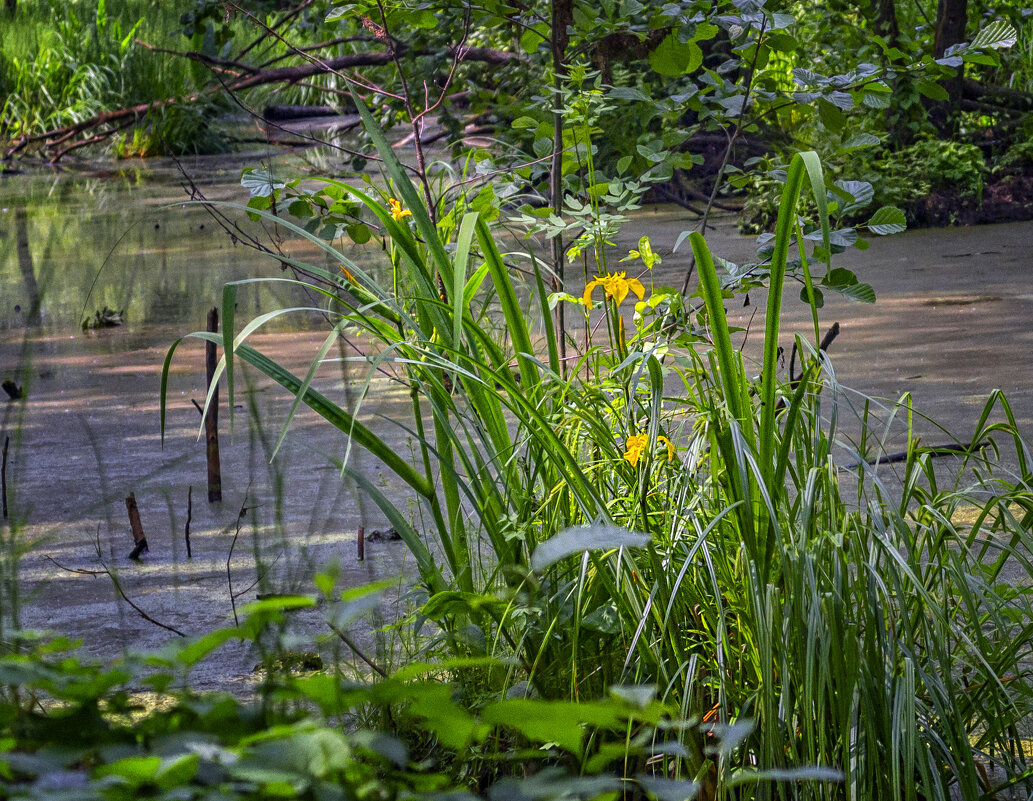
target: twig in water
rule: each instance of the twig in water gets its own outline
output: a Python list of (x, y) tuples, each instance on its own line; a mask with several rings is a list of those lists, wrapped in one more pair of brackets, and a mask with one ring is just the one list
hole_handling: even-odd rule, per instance
[(258, 573), (256, 578), (252, 583), (242, 590), (234, 594), (234, 597), (240, 597), (246, 594), (261, 582), (283, 554), (285, 552), (281, 551), (269, 564), (265, 566), (265, 569)]
[(121, 586), (116, 576), (106, 566), (102, 561), (102, 566), (112, 582), (116, 590), (125, 601), (145, 620), (159, 627), (167, 630), (181, 637), (187, 637), (184, 633), (173, 627), (156, 620), (145, 612), (130, 599)]
[[(100, 527), (98, 526), (95, 544), (97, 556), (102, 568), (99, 572), (107, 575), (112, 582), (116, 590), (126, 603), (140, 615), (144, 620), (173, 633), (181, 637), (187, 637), (184, 633), (172, 626), (160, 622), (149, 615), (129, 598), (115, 575), (103, 561), (100, 540)], [(92, 575), (92, 571), (73, 570), (70, 572), (84, 572)], [(62, 567), (54, 559), (50, 560)]]
[(108, 572), (105, 570), (92, 570), (81, 568), (71, 568), (63, 565), (48, 555), (44, 557), (62, 570), (71, 573), (94, 576), (104, 575)]
[[(970, 446), (958, 443), (949, 443), (925, 447), (916, 447), (910, 450), (887, 454), (871, 459), (865, 460), (863, 464), (874, 466), (877, 465), (898, 463), (906, 461), (911, 453), (926, 455), (934, 458), (939, 456), (960, 455), (966, 456), (971, 455), (991, 445), (989, 441), (985, 440)], [(849, 470), (858, 469), (863, 462), (855, 462), (844, 468)]]
[(185, 540), (188, 559), (192, 558), (190, 535), (190, 526), (192, 518), (192, 485), (188, 485), (188, 503), (187, 516), (185, 526)]
[(246, 516), (247, 508), (248, 494), (250, 490), (250, 485), (245, 493), (241, 508), (236, 520), (235, 532), (231, 544), (227, 558), (226, 565), (226, 569), (229, 592), (235, 625), (240, 626), (235, 603), (236, 597), (233, 592), (231, 568), (231, 561), (236, 542), (239, 536), (241, 525), (240, 521)]

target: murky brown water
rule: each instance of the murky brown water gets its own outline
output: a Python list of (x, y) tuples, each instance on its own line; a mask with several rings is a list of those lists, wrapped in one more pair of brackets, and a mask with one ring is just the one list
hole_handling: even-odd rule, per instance
[[(355, 530), (387, 527), (379, 513), (340, 480), (328, 457), (343, 456), (344, 439), (309, 412), (300, 413), (283, 449), (270, 465), (268, 457), (292, 398), (253, 374), (239, 386), (235, 437), (230, 441), (226, 410), (222, 414), (223, 503), (208, 505), (205, 496), (205, 455), (191, 398), (203, 402), (203, 350), (199, 342), (182, 347), (172, 367), (168, 429), (163, 450), (157, 429), (160, 363), (173, 339), (200, 327), (226, 281), (282, 275), (277, 264), (229, 241), (200, 208), (185, 205), (171, 166), (157, 164), (96, 176), (16, 175), (0, 179), (0, 377), (25, 385), (25, 404), (0, 399), (0, 423), (12, 440), (8, 477), (14, 532), (27, 549), (22, 564), (22, 624), (83, 638), (88, 653), (106, 659), (130, 647), (156, 647), (174, 635), (147, 622), (118, 597), (108, 577), (69, 572), (60, 568), (115, 569), (127, 594), (152, 617), (190, 634), (200, 634), (232, 618), (226, 558), (237, 535), (230, 571), (235, 593), (262, 579), (237, 600), (242, 604), (259, 591), (308, 591), (313, 567), (337, 558), (347, 584), (406, 574), (406, 556), (398, 544), (369, 544), (366, 563), (355, 562)], [(870, 251), (837, 257), (877, 290), (875, 307), (829, 298), (822, 319), (843, 326), (832, 352), (838, 380), (861, 393), (893, 399), (910, 390), (919, 409), (967, 437), (989, 390), (1004, 388), (1027, 431), (1033, 421), (1033, 287), (1030, 283), (1032, 223), (917, 232), (873, 241)], [(670, 255), (671, 244), (692, 221), (679, 209), (665, 207), (638, 212), (618, 244), (622, 253), (646, 233), (664, 258), (655, 282), (680, 285), (688, 250)], [(318, 315), (308, 313), (278, 324), (252, 342), (296, 371), (307, 365), (323, 338)], [(364, 405), (363, 418), (408, 451), (402, 428), (412, 411), (397, 385), (378, 377)], [(195, 159), (186, 165), (211, 198), (247, 200), (238, 184), (239, 164)], [(231, 647), (194, 678), (198, 686), (225, 686), (254, 665), (254, 655)], [(238, 319), (306, 300), (281, 284), (241, 292)], [(731, 219), (721, 219), (708, 238), (715, 253), (741, 263), (755, 251), (752, 238), (737, 236)], [(132, 491), (137, 498), (151, 550), (139, 565), (125, 560), (132, 544), (123, 500)], [(331, 397), (348, 404), (349, 377), (333, 362), (322, 368), (317, 384)], [(745, 351), (759, 344), (765, 298), (757, 292), (750, 307), (732, 310), (733, 322), (756, 331)], [(79, 322), (104, 306), (126, 313), (123, 327), (82, 333)], [(809, 316), (789, 288), (783, 338), (810, 330)], [(297, 615), (295, 630), (322, 633), (321, 609)], [(187, 560), (183, 532), (191, 485), (193, 559)], [(380, 482), (378, 464), (356, 452), (360, 467)], [(404, 507), (406, 495), (384, 476), (384, 490)], [(19, 236), (28, 243), (28, 259), (16, 246)], [(932, 442), (936, 427), (921, 424)], [(258, 417), (246, 413), (250, 397)]]

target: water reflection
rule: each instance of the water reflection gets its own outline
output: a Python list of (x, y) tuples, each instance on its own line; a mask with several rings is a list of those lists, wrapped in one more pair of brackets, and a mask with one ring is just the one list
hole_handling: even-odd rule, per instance
[[(0, 206), (0, 331), (39, 326), (45, 335), (77, 332), (84, 320), (105, 307), (125, 311), (126, 324), (138, 332), (143, 327), (192, 328), (206, 309), (218, 301), (226, 282), (285, 275), (278, 262), (241, 245), (235, 245), (200, 206), (188, 203), (178, 176), (172, 169), (130, 169), (104, 177), (31, 173), (4, 178)], [(286, 284), (265, 282), (239, 292), (239, 314), (248, 318), (281, 306), (311, 305), (314, 300)], [(247, 193), (239, 185), (239, 169), (232, 164), (220, 166), (199, 160), (191, 165), (208, 198), (246, 203)], [(291, 255), (330, 268), (326, 256), (304, 241), (287, 241), (284, 246)], [(278, 319), (272, 330), (305, 328), (315, 324), (316, 315)], [(364, 247), (351, 255), (361, 262), (376, 254)], [(260, 226), (243, 221), (264, 239)]]
[[(28, 300), (28, 305), (25, 311), (25, 326), (32, 327), (40, 325), (41, 321), (41, 300), (39, 288), (35, 275), (30, 247), (27, 220), (27, 212), (22, 206), (15, 210), (15, 232), (17, 259)], [(13, 311), (18, 314), (23, 309), (19, 304), (15, 304)]]

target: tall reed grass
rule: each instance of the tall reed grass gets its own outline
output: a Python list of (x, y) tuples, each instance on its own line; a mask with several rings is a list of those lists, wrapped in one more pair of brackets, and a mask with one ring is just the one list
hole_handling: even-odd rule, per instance
[[(542, 273), (535, 265), (526, 304), (487, 224), (472, 210), (455, 209), (459, 223), (445, 238), (361, 101), (357, 106), (385, 164), (393, 196), (325, 180), (324, 191), (359, 202), (379, 229), (394, 272), (392, 285), (380, 284), (333, 246), (269, 211), (250, 211), (316, 244), (344, 268), (340, 273), (297, 262), (334, 324), (306, 375), (294, 375), (247, 343), (249, 335), (288, 309), (269, 312), (235, 330), (236, 283), (223, 291), (224, 335), (192, 334), (222, 344), (231, 409), (237, 365), (242, 361), (276, 381), (342, 433), (340, 467), (381, 509), (415, 557), (426, 598), (420, 614), (440, 628), (439, 647), (462, 657), (499, 657), (500, 664), (469, 673), (463, 692), (470, 704), (513, 693), (577, 700), (596, 698), (613, 685), (651, 685), (686, 717), (738, 735), (722, 756), (742, 769), (740, 786), (721, 797), (927, 799), (992, 797), (1005, 786), (1029, 786), (1032, 519), (1030, 456), (1004, 395), (992, 395), (969, 443), (993, 439), (992, 459), (973, 447), (947, 481), (912, 433), (898, 484), (881, 465), (877, 425), (864, 416), (859, 437), (839, 430), (843, 407), (828, 357), (817, 348), (818, 324), (811, 269), (796, 243), (804, 230), (795, 210), (806, 186), (816, 201), (825, 253), (829, 231), (821, 166), (812, 152), (794, 156), (782, 198), (774, 243), (759, 377), (755, 378), (728, 332), (724, 289), (703, 236), (689, 237), (699, 271), (701, 304), (693, 310), (680, 297), (665, 298), (659, 323), (629, 322), (621, 304), (647, 288), (623, 273), (603, 273), (581, 300), (590, 334), (575, 363), (561, 363)], [(313, 387), (318, 367), (344, 333), (367, 340), (369, 369), (392, 369), (410, 388), (415, 463), (395, 452), (372, 428)], [(802, 379), (788, 381), (779, 366), (782, 287), (791, 253), (800, 260), (812, 308), (815, 341), (796, 341), (805, 358)], [(659, 776), (706, 782), (716, 768), (707, 730), (687, 726), (675, 733), (679, 743), (648, 763)], [(365, 448), (413, 493), (415, 512), (398, 507), (348, 462), (353, 447)], [(839, 770), (841, 781), (751, 783), (750, 775), (778, 778), (804, 765)], [(1013, 472), (996, 468), (1006, 449)]]
[[(99, 2), (36, 0), (19, 4), (16, 12), (0, 12), (0, 139), (11, 140), (87, 120), (100, 113), (176, 98), (181, 100), (172, 106), (157, 107), (132, 127), (112, 140), (118, 156), (147, 156), (174, 153), (219, 153), (227, 147), (226, 137), (213, 126), (216, 111), (229, 111), (230, 101), (217, 94), (207, 94), (192, 103), (186, 100), (210, 85), (219, 85), (206, 66), (173, 53), (151, 50), (137, 43), (137, 39), (167, 51), (188, 50), (194, 45), (181, 35), (183, 4), (144, 0), (103, 0)], [(307, 88), (286, 88), (279, 92), (279, 103), (313, 102), (319, 93)], [(246, 20), (233, 19), (230, 24), (232, 39), (242, 48), (256, 36)], [(260, 109), (272, 90), (259, 88), (241, 99), (244, 103)], [(260, 52), (283, 56), (288, 48), (273, 40), (260, 47)]]

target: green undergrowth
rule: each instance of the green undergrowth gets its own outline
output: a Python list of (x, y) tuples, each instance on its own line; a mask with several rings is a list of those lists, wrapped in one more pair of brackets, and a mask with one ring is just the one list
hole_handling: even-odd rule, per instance
[[(946, 206), (959, 202), (980, 203), (985, 185), (991, 177), (991, 169), (981, 149), (972, 143), (924, 139), (898, 150), (879, 150), (859, 149), (842, 158), (836, 172), (859, 180), (836, 182), (860, 187), (867, 202), (863, 205), (854, 203), (837, 215), (845, 225), (863, 221), (867, 207), (894, 206), (904, 210), (910, 224), (929, 224), (921, 205), (929, 197), (939, 197)], [(739, 230), (745, 233), (759, 233), (770, 230), (777, 218), (785, 169), (768, 164), (769, 170), (759, 170), (740, 179), (737, 183), (747, 193), (743, 211), (738, 221)], [(1022, 165), (1023, 149), (1017, 145), (998, 161), (993, 172), (1002, 173)], [(828, 201), (843, 203), (830, 191)], [(813, 214), (816, 210), (812, 201), (806, 208)]]
[[(179, 12), (174, 4), (132, 0), (95, 3), (46, 1), (20, 4), (16, 12), (3, 12), (0, 44), (0, 137), (10, 140), (77, 123), (103, 112), (189, 95), (204, 85), (205, 69), (180, 57), (149, 51), (134, 40), (141, 39), (166, 48), (175, 43), (171, 37), (179, 26)], [(123, 155), (154, 155), (159, 153), (206, 152), (219, 149), (218, 139), (210, 128), (213, 107), (211, 101), (148, 114), (139, 124), (115, 138)]]
[[(677, 716), (739, 733), (726, 757), (734, 771), (791, 776), (804, 769), (822, 771), (820, 782), (747, 784), (732, 791), (705, 789), (714, 768), (711, 734), (697, 726), (674, 727), (664, 756), (650, 763), (653, 777), (695, 783), (677, 797), (923, 799), (1000, 797), (1031, 783), (1026, 747), (1030, 714), (1032, 500), (1030, 455), (1003, 394), (992, 395), (970, 438), (956, 441), (951, 471), (918, 437), (907, 397), (894, 410), (907, 445), (899, 470), (880, 465), (889, 429), (839, 388), (824, 350), (818, 314), (824, 290), (873, 302), (871, 288), (831, 262), (834, 254), (858, 244), (857, 228), (835, 228), (829, 219), (868, 193), (856, 185), (827, 185), (816, 154), (797, 154), (786, 169), (777, 223), (755, 263), (744, 268), (714, 259), (702, 235), (687, 235), (700, 281), (689, 298), (653, 282), (654, 253), (647, 237), (618, 264), (611, 264), (605, 229), (584, 234), (597, 267), (581, 296), (546, 291), (548, 276), (536, 259), (501, 254), (490, 228), (459, 194), (436, 200), (416, 188), (361, 102), (356, 104), (387, 170), (388, 191), (330, 181), (303, 184), (255, 171), (244, 175), (256, 201), (239, 209), (317, 244), (340, 269), (290, 261), (298, 281), (323, 298), (332, 327), (305, 375), (295, 375), (248, 344), (248, 336), (289, 309), (272, 311), (237, 329), (233, 308), (245, 281), (224, 289), (224, 333), (191, 335), (221, 344), (231, 410), (236, 372), (243, 362), (274, 380), (296, 397), (280, 441), (299, 405), (307, 405), (340, 432), (337, 467), (377, 505), (415, 557), (423, 597), (416, 621), (435, 634), (423, 647), (428, 659), (493, 661), (493, 669), (452, 675), (454, 696), (478, 710), (511, 696), (588, 705), (620, 686), (648, 686)], [(387, 371), (409, 386), (413, 411), (408, 430), (417, 456), (408, 461), (366, 424), (361, 402), (346, 409), (316, 389), (320, 365), (342, 335), (363, 339), (366, 369)], [(748, 362), (728, 322), (724, 304), (759, 284), (769, 288), (760, 361)], [(346, 233), (373, 238), (391, 263), (391, 281), (377, 282), (333, 244)], [(349, 461), (354, 448), (367, 449), (409, 491), (412, 507), (397, 507)], [(795, 284), (812, 315), (809, 335), (789, 342), (780, 329), (783, 289)], [(865, 217), (870, 235), (902, 231), (903, 213), (886, 206)], [(559, 332), (552, 312), (560, 303), (585, 323)], [(796, 214), (802, 193), (813, 201), (813, 221)], [(324, 240), (315, 234), (327, 220), (338, 232)], [(165, 358), (165, 377), (179, 341)]]
[[(454, 692), (455, 677), (491, 671), (492, 660), (464, 660), (412, 665), (375, 683), (338, 670), (297, 673), (273, 669), (283, 662), (267, 649), (265, 678), (252, 700), (190, 690), (190, 669), (229, 640), (264, 650), (288, 612), (317, 605), (314, 595), (283, 597), (246, 606), (240, 625), (102, 666), (79, 661), (69, 642), (22, 635), (0, 662), (0, 799), (23, 799), (288, 799), (384, 801), (391, 799), (614, 799), (620, 795), (645, 793), (661, 801), (691, 797), (698, 791), (691, 783), (657, 777), (647, 765), (676, 747), (671, 732), (700, 725), (657, 701), (650, 687), (617, 687), (602, 699), (580, 705), (523, 698), (499, 699), (472, 712)], [(768, 781), (817, 781), (828, 776), (818, 770), (771, 776), (733, 770), (729, 756), (750, 728), (742, 725), (728, 728), (705, 726), (714, 769), (706, 786), (717, 789)], [(335, 626), (377, 600), (375, 587), (337, 593), (324, 584), (322, 599)], [(485, 768), (480, 785), (471, 781), (470, 764)]]
[[(220, 153), (229, 147), (226, 135), (215, 122), (235, 105), (219, 93), (205, 91), (213, 83), (210, 71), (205, 65), (172, 52), (195, 49), (217, 57), (220, 45), (251, 40), (257, 35), (247, 20), (236, 19), (220, 28), (218, 42), (212, 24), (190, 27), (189, 4), (141, 0), (104, 0), (97, 2), (37, 0), (19, 3), (16, 11), (0, 11), (0, 143), (13, 143), (21, 138), (79, 123), (102, 113), (147, 104), (156, 105), (107, 139), (115, 156), (121, 158), (190, 153)], [(260, 109), (269, 92), (260, 88), (242, 99)], [(287, 48), (274, 42), (260, 46), (259, 52), (268, 57), (280, 56)], [(306, 90), (286, 89), (278, 102), (290, 103), (306, 95)]]

